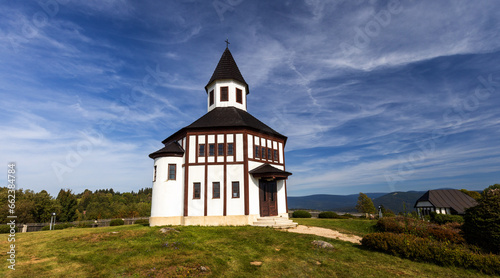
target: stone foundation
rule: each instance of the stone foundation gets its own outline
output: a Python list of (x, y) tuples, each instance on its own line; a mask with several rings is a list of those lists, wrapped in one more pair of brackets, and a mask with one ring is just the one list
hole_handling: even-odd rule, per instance
[[(235, 226), (252, 225), (257, 219), (260, 215), (231, 215), (227, 216), (193, 216), (157, 217), (149, 217), (150, 226), (180, 225), (188, 225), (211, 226)], [(288, 220), (288, 215), (286, 214), (281, 215), (281, 217), (286, 217)]]

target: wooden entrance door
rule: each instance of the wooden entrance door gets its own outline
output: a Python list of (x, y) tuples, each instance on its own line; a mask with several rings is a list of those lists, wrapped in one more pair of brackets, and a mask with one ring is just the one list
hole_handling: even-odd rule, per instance
[(266, 181), (261, 179), (259, 180), (260, 210), (260, 216), (278, 216), (277, 203), (277, 185), (276, 181)]

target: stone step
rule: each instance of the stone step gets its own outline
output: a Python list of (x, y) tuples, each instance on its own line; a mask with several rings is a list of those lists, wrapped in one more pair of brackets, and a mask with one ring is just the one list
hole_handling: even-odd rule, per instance
[(257, 221), (266, 220), (289, 220), (288, 218), (280, 217), (259, 217), (258, 216)]
[(291, 223), (294, 221), (286, 219), (282, 219), (280, 220), (260, 220), (253, 222), (256, 223)]
[(266, 227), (280, 228), (284, 229), (289, 228), (295, 228), (298, 224), (287, 218), (281, 217), (260, 217), (256, 219), (258, 220), (254, 222), (253, 221), (253, 226)]

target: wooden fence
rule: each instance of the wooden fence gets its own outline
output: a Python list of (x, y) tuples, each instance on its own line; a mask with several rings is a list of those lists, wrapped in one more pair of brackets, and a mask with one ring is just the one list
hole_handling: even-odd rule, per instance
[[(75, 226), (97, 227), (103, 227), (110, 226), (111, 219), (100, 219), (96, 220), (90, 220), (80, 221), (68, 222)], [(28, 232), (41, 231), (44, 226), (50, 226), (50, 223), (36, 223), (18, 224), (17, 226), (20, 232)], [(120, 218), (124, 221), (124, 225), (129, 225), (134, 224), (136, 220), (145, 219), (149, 220), (149, 217), (140, 217), (136, 218)], [(67, 224), (62, 222), (56, 222), (56, 224)]]

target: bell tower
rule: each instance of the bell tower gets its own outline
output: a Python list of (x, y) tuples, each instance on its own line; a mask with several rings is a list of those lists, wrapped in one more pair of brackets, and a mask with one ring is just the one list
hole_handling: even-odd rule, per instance
[(249, 90), (248, 85), (244, 79), (232, 55), (227, 46), (221, 57), (217, 66), (210, 80), (205, 87), (207, 95), (207, 104), (208, 112), (218, 107), (234, 107), (246, 111), (247, 109), (247, 94), (249, 94)]

